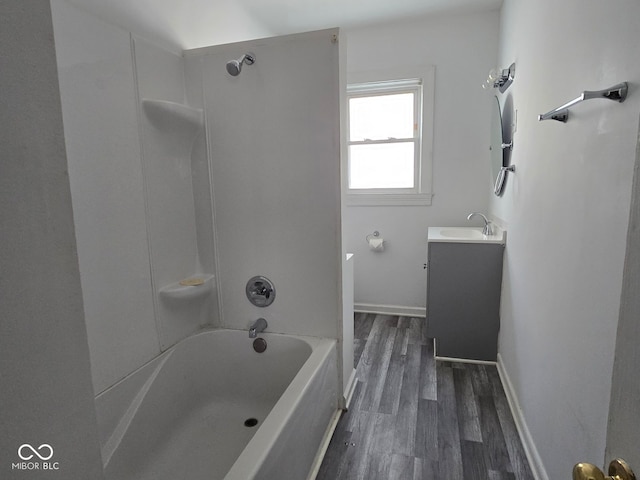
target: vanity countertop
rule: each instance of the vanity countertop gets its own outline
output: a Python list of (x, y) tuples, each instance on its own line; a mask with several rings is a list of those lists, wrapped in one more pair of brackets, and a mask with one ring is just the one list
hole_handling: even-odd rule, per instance
[(494, 233), (489, 236), (482, 234), (482, 227), (428, 227), (428, 242), (468, 243), (501, 244), (506, 244), (506, 232), (493, 224), (492, 226)]

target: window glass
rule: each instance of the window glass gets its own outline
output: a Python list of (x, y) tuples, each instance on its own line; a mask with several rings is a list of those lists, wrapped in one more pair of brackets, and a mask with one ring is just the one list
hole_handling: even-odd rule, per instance
[(415, 155), (413, 142), (372, 144), (350, 145), (349, 150), (349, 189), (381, 189), (386, 188), (401, 189), (414, 187), (414, 163)]
[(381, 95), (351, 98), (349, 102), (350, 128), (350, 141), (379, 140), (385, 140), (391, 138), (414, 138), (414, 93), (401, 93), (399, 94)]

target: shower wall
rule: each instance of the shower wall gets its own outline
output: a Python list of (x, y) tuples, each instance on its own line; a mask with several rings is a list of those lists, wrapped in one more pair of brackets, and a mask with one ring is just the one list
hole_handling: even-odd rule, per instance
[[(185, 102), (184, 61), (182, 57), (162, 49), (140, 38), (133, 39), (138, 95), (142, 107), (139, 117), (142, 152), (142, 164), (146, 202), (146, 217), (149, 240), (154, 297), (160, 346), (163, 350), (210, 322), (217, 310), (214, 286), (213, 238), (206, 140), (202, 110), (189, 107)], [(208, 281), (202, 286), (181, 286), (178, 282), (193, 277)], [(200, 187), (199, 195), (194, 197), (195, 187)]]
[(94, 389), (96, 394), (160, 353), (154, 315), (139, 138), (138, 134), (135, 87), (129, 32), (107, 24), (59, 0), (53, 0), (52, 6), (63, 115), (79, 262)]
[[(340, 192), (340, 99), (338, 30), (323, 31), (185, 51), (187, 84), (194, 86), (194, 104), (200, 99), (205, 108), (212, 174), (222, 324), (227, 327), (245, 329), (259, 316), (267, 319), (270, 331), (338, 338), (342, 315), (341, 290)], [(255, 275), (265, 275), (273, 281), (277, 292), (275, 302), (266, 309), (250, 305), (245, 295), (245, 283)], [(256, 54), (255, 64), (244, 66), (239, 76), (233, 77), (226, 72), (225, 63), (248, 52)], [(197, 90), (199, 83), (203, 86), (201, 95)]]
[(82, 11), (62, 0), (52, 0), (52, 6), (63, 115), (80, 271), (94, 390), (99, 393), (159, 354), (162, 350), (206, 323), (214, 323), (217, 312), (214, 293), (210, 294), (205, 302), (161, 301), (158, 291), (196, 273), (214, 273), (212, 236), (211, 203), (208, 184), (208, 169), (203, 129), (188, 140), (180, 133), (164, 132), (151, 122), (140, 106), (140, 97), (184, 104), (184, 80), (181, 57), (139, 39), (132, 39), (130, 33)]

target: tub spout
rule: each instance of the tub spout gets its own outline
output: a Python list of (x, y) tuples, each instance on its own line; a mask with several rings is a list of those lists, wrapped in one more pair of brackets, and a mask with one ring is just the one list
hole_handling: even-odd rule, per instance
[(257, 334), (264, 331), (267, 327), (268, 325), (267, 321), (263, 318), (258, 318), (251, 326), (249, 330), (249, 338), (256, 338)]

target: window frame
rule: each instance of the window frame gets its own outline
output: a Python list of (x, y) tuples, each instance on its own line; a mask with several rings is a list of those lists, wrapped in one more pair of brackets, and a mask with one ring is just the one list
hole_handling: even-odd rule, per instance
[[(354, 73), (349, 74), (346, 96), (346, 159), (344, 173), (344, 188), (347, 206), (421, 205), (430, 205), (432, 197), (431, 189), (432, 165), (433, 123), (433, 92), (435, 72), (433, 65), (404, 72), (386, 72), (382, 71)], [(414, 118), (417, 117), (418, 129), (414, 133), (414, 188), (395, 188), (353, 189), (349, 188), (350, 156), (350, 145), (389, 143), (384, 141), (352, 142), (350, 138), (350, 109), (349, 102), (351, 98), (393, 94), (414, 92)]]

